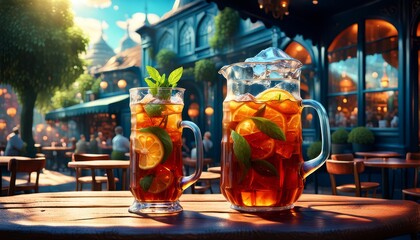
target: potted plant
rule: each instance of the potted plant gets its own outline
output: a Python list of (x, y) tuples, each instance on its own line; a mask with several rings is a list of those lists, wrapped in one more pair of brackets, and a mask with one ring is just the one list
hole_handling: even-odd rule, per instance
[(307, 155), (309, 159), (312, 159), (316, 157), (321, 153), (322, 143), (321, 141), (316, 141), (312, 143), (311, 143), (308, 148), (307, 151)]
[(353, 151), (356, 152), (363, 152), (372, 150), (375, 139), (372, 131), (366, 127), (361, 126), (359, 127), (353, 128), (350, 132), (348, 138), (348, 143), (352, 143)]
[(348, 141), (349, 132), (344, 128), (338, 128), (337, 130), (333, 132), (331, 136), (332, 144), (331, 153), (334, 154), (351, 153), (352, 151), (351, 145)]

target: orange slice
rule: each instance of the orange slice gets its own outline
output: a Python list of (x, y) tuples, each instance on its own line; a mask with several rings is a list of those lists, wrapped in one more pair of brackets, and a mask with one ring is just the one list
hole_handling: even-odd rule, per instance
[(162, 160), (164, 156), (164, 147), (162, 143), (158, 137), (152, 133), (146, 132), (141, 132), (135, 140), (134, 145), (135, 150), (139, 155), (139, 167), (144, 170), (151, 169), (157, 166)]
[(156, 194), (161, 192), (167, 189), (172, 183), (174, 179), (174, 177), (172, 173), (169, 169), (165, 167), (160, 167), (155, 173), (155, 175), (151, 184), (148, 190), (148, 192)]
[(253, 160), (257, 159), (261, 160), (265, 159), (269, 157), (274, 153), (275, 149), (275, 140), (263, 133), (257, 128), (253, 120), (249, 119), (240, 122), (236, 127), (235, 131), (239, 134), (243, 136), (249, 144), (251, 148), (251, 159)]
[[(261, 104), (257, 104), (253, 102), (244, 102), (239, 105), (235, 107), (237, 108), (232, 108), (230, 109), (235, 109), (232, 114), (232, 121), (237, 122), (241, 121), (247, 118), (252, 117), (258, 110), (260, 106), (261, 108)], [(231, 103), (235, 103), (237, 102), (233, 102)]]
[(236, 127), (235, 131), (242, 136), (244, 136), (258, 132), (260, 132), (260, 131), (255, 124), (251, 119), (246, 119), (248, 120), (241, 121)]
[(291, 93), (286, 91), (282, 89), (276, 88), (271, 88), (262, 92), (256, 96), (256, 99), (261, 101), (280, 100), (282, 101), (287, 99), (294, 100), (296, 100), (295, 99)]

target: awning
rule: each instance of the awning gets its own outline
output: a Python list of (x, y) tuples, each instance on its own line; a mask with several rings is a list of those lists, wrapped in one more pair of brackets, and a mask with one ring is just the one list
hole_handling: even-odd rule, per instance
[(46, 114), (45, 119), (48, 120), (57, 120), (80, 115), (100, 113), (116, 113), (122, 111), (120, 110), (129, 107), (129, 94), (125, 94), (101, 99), (96, 100), (71, 106), (70, 107), (57, 109)]

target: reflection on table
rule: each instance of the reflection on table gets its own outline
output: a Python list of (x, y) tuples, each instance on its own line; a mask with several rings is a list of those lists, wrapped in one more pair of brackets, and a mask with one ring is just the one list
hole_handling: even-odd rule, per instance
[[(387, 159), (379, 158), (372, 158), (364, 160), (364, 165), (367, 167), (372, 167), (381, 168), (382, 170), (382, 186), (383, 188), (382, 193), (382, 197), (386, 199), (392, 198), (392, 193), (390, 195), (389, 187), (390, 189), (389, 178), (389, 169), (396, 169), (413, 168), (420, 167), (420, 161), (411, 160), (407, 160), (402, 158), (385, 158)], [(402, 186), (403, 188), (405, 184), (403, 181)], [(394, 187), (392, 187), (392, 192), (393, 192)]]
[(107, 186), (108, 191), (116, 190), (116, 188), (114, 178), (114, 174), (113, 170), (116, 169), (122, 169), (122, 188), (123, 190), (127, 190), (126, 184), (127, 180), (127, 170), (130, 166), (130, 162), (127, 160), (96, 160), (92, 161), (85, 161), (69, 162), (68, 165), (69, 168), (75, 168), (90, 169), (93, 171), (96, 169), (105, 169), (106, 171), (108, 181)]
[(296, 204), (295, 209), (279, 212), (259, 213), (241, 213), (230, 208), (229, 204), (221, 194), (183, 194), (180, 200), (185, 211), (174, 215), (134, 215), (126, 211), (133, 201), (131, 193), (126, 191), (94, 192), (78, 192), (44, 193), (1, 198), (0, 211), (0, 236), (12, 236), (16, 239), (28, 238), (33, 239), (101, 239), (227, 239), (231, 240), (258, 239), (382, 239), (411, 234), (414, 240), (416, 232), (420, 230), (420, 205), (411, 201), (362, 198), (343, 196), (304, 194)]

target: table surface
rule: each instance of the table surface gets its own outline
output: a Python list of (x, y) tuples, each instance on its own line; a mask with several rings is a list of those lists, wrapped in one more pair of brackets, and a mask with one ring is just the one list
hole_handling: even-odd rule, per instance
[(371, 151), (369, 152), (355, 152), (355, 154), (366, 158), (375, 157), (381, 158), (385, 158), (400, 157), (401, 155), (400, 153), (389, 151)]
[(420, 167), (420, 160), (407, 160), (403, 158), (389, 158), (385, 159), (379, 158), (369, 158), (371, 159), (362, 160), (364, 161), (364, 165), (370, 167), (393, 168), (413, 168)]
[(77, 239), (84, 238), (105, 240), (106, 239), (216, 239), (309, 239), (382, 239), (409, 233), (415, 234), (420, 228), (420, 205), (412, 201), (380, 199), (308, 194), (303, 194), (294, 209), (281, 212), (257, 213), (241, 213), (231, 208), (221, 194), (185, 194), (181, 196), (181, 204), (185, 210), (180, 213), (172, 215), (136, 215), (127, 212), (134, 199), (129, 191), (85, 192), (64, 192), (31, 194), (0, 198), (0, 236), (14, 237), (12, 239)]
[(40, 149), (42, 149), (42, 151), (69, 151), (74, 149), (71, 147), (55, 146), (44, 146)]
[(70, 162), (68, 163), (68, 167), (73, 168), (91, 168), (93, 169), (98, 168), (103, 169), (107, 169), (112, 168), (110, 169), (117, 168), (128, 168), (130, 165), (130, 161), (126, 160), (94, 160), (90, 161), (82, 161)]

